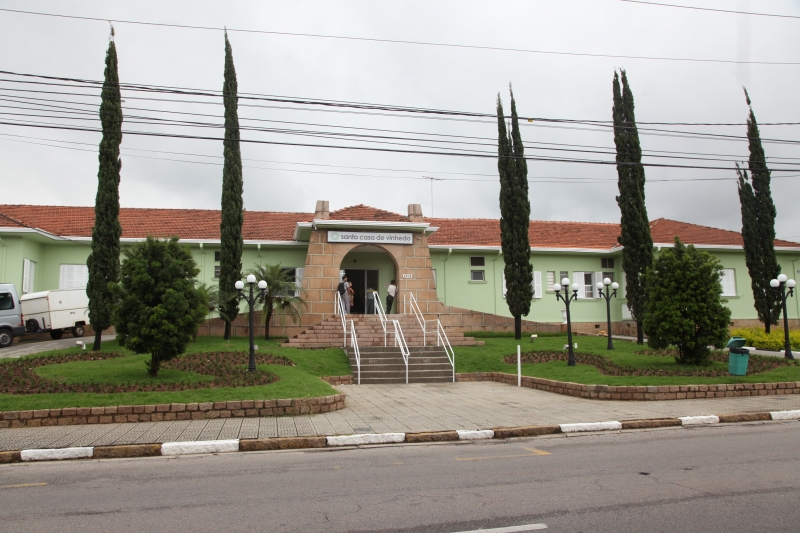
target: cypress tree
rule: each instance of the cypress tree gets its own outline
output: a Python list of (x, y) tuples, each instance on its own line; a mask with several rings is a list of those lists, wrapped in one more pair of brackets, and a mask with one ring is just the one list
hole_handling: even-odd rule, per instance
[(233, 284), (242, 278), (242, 251), (243, 243), (242, 230), (244, 218), (243, 207), (243, 184), (239, 126), (237, 105), (238, 101), (238, 88), (231, 46), (225, 32), (225, 58), (223, 96), (225, 117), (224, 158), (222, 188), (220, 233), (221, 237), (220, 269), (219, 286), (221, 315), (225, 321), (224, 339), (230, 339), (231, 323), (239, 313), (239, 303)]
[(737, 167), (739, 196), (741, 205), (743, 246), (754, 298), (754, 304), (760, 321), (764, 322), (766, 334), (770, 332), (771, 325), (776, 325), (780, 315), (781, 307), (777, 299), (773, 297), (769, 281), (776, 278), (780, 272), (774, 248), (776, 209), (771, 197), (770, 185), (771, 177), (760, 138), (760, 134), (749, 96), (745, 88), (746, 101), (750, 109), (747, 124), (747, 132), (750, 154), (748, 165), (750, 173)]
[(501, 101), (499, 95), (497, 101), (498, 125), (498, 169), (500, 177), (501, 242), (505, 265), (504, 270), (506, 285), (506, 302), (515, 321), (515, 339), (521, 339), (521, 316), (529, 314), (532, 296), (532, 267), (530, 263), (530, 248), (528, 235), (530, 215), (530, 204), (528, 196), (527, 167), (519, 127), (514, 96), (511, 91), (511, 109), (512, 127), (510, 135), (507, 131)]
[(627, 304), (637, 325), (637, 344), (643, 344), (643, 321), (646, 299), (646, 295), (641, 277), (653, 263), (653, 245), (645, 202), (645, 175), (644, 168), (641, 164), (642, 153), (635, 121), (633, 96), (627, 81), (626, 72), (621, 70), (622, 89), (618, 75), (615, 71), (613, 83), (613, 117), (619, 193), (616, 198), (621, 214), (621, 234), (617, 240), (622, 246), (623, 270), (626, 276), (626, 292)]
[(95, 206), (95, 222), (92, 231), (91, 252), (87, 260), (87, 265), (89, 274), (86, 292), (89, 299), (89, 317), (95, 333), (93, 350), (101, 350), (101, 332), (111, 326), (115, 289), (119, 279), (121, 226), (119, 220), (119, 188), (121, 164), (120, 155), (120, 146), (122, 138), (121, 126), (123, 120), (119, 82), (117, 54), (114, 39), (114, 31), (112, 26), (110, 40), (106, 55), (104, 81), (101, 94), (100, 117), (103, 133), (99, 148), (99, 160), (98, 183)]

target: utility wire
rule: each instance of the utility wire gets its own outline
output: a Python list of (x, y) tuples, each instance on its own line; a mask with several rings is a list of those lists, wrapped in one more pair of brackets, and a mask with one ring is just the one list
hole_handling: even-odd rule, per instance
[(800, 19), (800, 16), (793, 15), (777, 14), (764, 13), (711, 8), (671, 4), (657, 2), (638, 0), (619, 0), (624, 2), (648, 5), (663, 7), (667, 7), (701, 11), (716, 12), (734, 14), (781, 18), (794, 19)]
[(800, 66), (800, 62), (752, 61), (731, 60), (723, 59), (625, 55), (543, 50), (450, 43), (409, 40), (376, 38), (321, 34), (294, 32), (288, 32), (193, 25), (161, 23), (120, 19), (79, 16), (0, 8), (0, 11), (21, 14), (79, 20), (95, 21), (104, 23), (127, 24), (157, 27), (234, 32), (338, 40), (362, 42), (374, 42), (394, 44), (477, 50), (580, 57), (686, 62), (732, 64), (745, 64), (783, 66)]

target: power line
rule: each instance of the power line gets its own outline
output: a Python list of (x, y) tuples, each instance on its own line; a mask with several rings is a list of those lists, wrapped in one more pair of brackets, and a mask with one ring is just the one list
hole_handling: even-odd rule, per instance
[(665, 7), (678, 8), (683, 9), (723, 13), (758, 16), (782, 18), (793, 19), (800, 19), (800, 16), (792, 15), (763, 13), (732, 10), (713, 8), (709, 8), (694, 6), (679, 5), (648, 1), (638, 0), (619, 0), (624, 2)]
[(105, 23), (126, 24), (172, 28), (235, 32), (339, 40), (362, 42), (369, 42), (462, 49), (479, 50), (579, 57), (686, 62), (736, 64), (748, 64), (782, 66), (800, 66), (800, 62), (785, 62), (751, 61), (699, 58), (686, 58), (588, 53), (530, 49), (449, 43), (442, 43), (408, 40), (360, 37), (337, 35), (245, 29), (162, 23), (58, 14), (1, 8), (0, 11), (21, 14), (78, 20), (85, 20)]

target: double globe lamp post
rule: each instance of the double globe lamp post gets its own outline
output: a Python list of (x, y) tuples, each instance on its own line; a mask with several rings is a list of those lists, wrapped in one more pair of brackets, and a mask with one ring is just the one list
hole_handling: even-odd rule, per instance
[(240, 280), (236, 281), (235, 287), (238, 292), (238, 299), (247, 301), (249, 308), (249, 330), (250, 336), (249, 357), (248, 372), (256, 372), (254, 336), (254, 307), (256, 303), (263, 302), (266, 295), (267, 283), (265, 280), (258, 281), (258, 285), (259, 292), (254, 295), (254, 287), (256, 284), (256, 275), (250, 274), (246, 277), (249, 288), (249, 296), (243, 293), (244, 286), (244, 282)]
[[(561, 284), (557, 283), (553, 284), (553, 289), (556, 293), (557, 300), (561, 300), (565, 303), (566, 309), (566, 313), (568, 340), (568, 366), (574, 366), (576, 365), (574, 353), (574, 348), (571, 329), (570, 303), (578, 298), (577, 294), (581, 286), (577, 282), (570, 285), (570, 279), (565, 277), (561, 280)], [(561, 294), (562, 286), (566, 289), (565, 294)], [(568, 294), (570, 289), (572, 290), (572, 295)]]
[[(610, 300), (612, 297), (616, 297), (619, 286), (617, 282), (612, 282), (610, 278), (604, 278), (602, 282), (597, 282), (596, 287), (600, 296), (606, 300), (607, 304), (607, 331), (608, 341), (607, 350), (613, 350), (610, 310)], [(609, 290), (609, 285), (611, 290), (613, 290), (612, 294)]]
[[(770, 285), (773, 289), (776, 299), (782, 304), (782, 308), (784, 320), (785, 344), (785, 358), (794, 359), (791, 349), (788, 323), (787, 308), (787, 298), (793, 295), (793, 291), (796, 285), (796, 281), (788, 278), (785, 274), (780, 274), (777, 278), (770, 281)], [(788, 287), (788, 293), (786, 290)]]

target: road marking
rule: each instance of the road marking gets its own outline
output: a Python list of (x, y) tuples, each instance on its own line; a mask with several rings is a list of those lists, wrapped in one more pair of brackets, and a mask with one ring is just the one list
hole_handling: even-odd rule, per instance
[[(465, 457), (467, 458), (456, 457), (455, 459), (459, 461), (470, 461), (477, 460), (498, 459), (509, 458), (530, 457), (548, 455), (551, 453), (533, 448), (522, 448), (525, 450), (532, 453), (521, 454), (507, 455), (495, 456), (473, 457)], [(485, 530), (488, 531), (494, 531), (492, 530)], [(519, 530), (522, 531), (527, 531), (525, 530)]]
[(483, 529), (467, 531), (457, 532), (455, 533), (510, 533), (530, 531), (548, 529), (547, 525), (542, 523), (537, 524), (532, 524), (517, 526), (505, 527), (489, 529)]
[(33, 487), (44, 486), (48, 484), (45, 482), (41, 483), (30, 483), (24, 484), (6, 485), (0, 486), (0, 489), (21, 488), (29, 487)]

